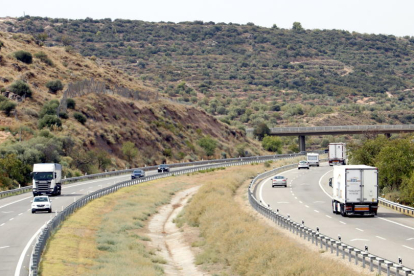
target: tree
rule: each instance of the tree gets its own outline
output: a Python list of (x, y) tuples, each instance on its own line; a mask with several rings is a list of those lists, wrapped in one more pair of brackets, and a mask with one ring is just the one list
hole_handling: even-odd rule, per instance
[(135, 146), (135, 144), (129, 141), (128, 141), (124, 143), (123, 143), (122, 147), (122, 151), (125, 157), (130, 164), (133, 160), (138, 154), (138, 150)]
[(262, 146), (265, 150), (270, 151), (281, 154), (282, 148), (281, 150), (282, 145), (282, 141), (280, 137), (272, 136), (265, 136), (262, 141)]
[(9, 88), (10, 91), (20, 96), (30, 97), (32, 96), (32, 92), (28, 84), (21, 80), (18, 80), (14, 82)]
[(67, 102), (67, 108), (70, 109), (75, 109), (76, 105), (76, 103), (74, 99), (70, 98), (68, 98), (66, 102)]
[(4, 111), (6, 115), (6, 116), (10, 116), (12, 111), (15, 109), (17, 104), (13, 102), (7, 100), (5, 101), (0, 102), (0, 110)]
[(266, 123), (262, 122), (263, 123), (260, 123), (255, 127), (253, 131), (253, 135), (259, 139), (261, 141), (266, 135), (270, 135), (270, 130)]
[(51, 93), (55, 93), (63, 89), (63, 85), (61, 81), (59, 80), (52, 80), (54, 81), (50, 81), (46, 83), (46, 87), (48, 88)]
[(210, 156), (214, 155), (215, 150), (217, 146), (217, 144), (216, 140), (215, 140), (209, 136), (205, 136), (198, 141), (198, 143), (204, 150), (207, 156)]
[(31, 64), (33, 58), (31, 53), (29, 52), (20, 50), (20, 51), (15, 52), (14, 55), (16, 59), (27, 64)]
[(97, 165), (99, 170), (106, 170), (108, 166), (110, 166), (112, 163), (111, 159), (109, 155), (105, 150), (99, 149), (94, 151), (97, 161)]
[(294, 22), (293, 25), (292, 29), (296, 31), (302, 31), (304, 30), (300, 22)]
[(79, 123), (84, 124), (85, 124), (85, 123), (87, 119), (84, 115), (78, 112), (75, 112), (73, 116)]

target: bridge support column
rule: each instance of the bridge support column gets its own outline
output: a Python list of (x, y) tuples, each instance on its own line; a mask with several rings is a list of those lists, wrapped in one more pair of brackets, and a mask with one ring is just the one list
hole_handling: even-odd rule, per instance
[(391, 137), (391, 133), (386, 133), (384, 134), (389, 140)]
[(305, 136), (304, 135), (300, 135), (298, 138), (300, 139), (298, 139), (299, 141), (299, 149), (300, 153), (302, 151), (306, 151), (305, 138)]

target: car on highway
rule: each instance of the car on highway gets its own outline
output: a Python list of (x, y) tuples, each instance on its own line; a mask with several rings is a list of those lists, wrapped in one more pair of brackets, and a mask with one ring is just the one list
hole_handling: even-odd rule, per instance
[(283, 176), (279, 175), (272, 177), (272, 188), (276, 186), (282, 186), (287, 187), (287, 178)]
[(141, 170), (134, 170), (131, 175), (131, 180), (138, 178), (145, 177), (145, 171)]
[(303, 160), (301, 161), (299, 161), (298, 165), (298, 169), (309, 169), (309, 163), (307, 161)]
[(46, 211), (49, 213), (53, 212), (52, 211), (52, 204), (50, 198), (47, 196), (36, 196), (35, 198), (34, 196), (31, 206), (31, 211), (32, 213), (36, 213), (38, 211)]
[(165, 164), (162, 164), (158, 166), (158, 172), (169, 172), (170, 170), (169, 166)]

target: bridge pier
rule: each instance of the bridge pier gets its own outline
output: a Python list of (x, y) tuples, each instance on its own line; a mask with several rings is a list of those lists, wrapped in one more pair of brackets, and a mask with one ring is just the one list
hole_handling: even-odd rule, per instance
[(299, 150), (300, 152), (305, 151), (306, 151), (305, 138), (307, 136), (301, 135), (300, 134), (298, 138), (299, 142)]

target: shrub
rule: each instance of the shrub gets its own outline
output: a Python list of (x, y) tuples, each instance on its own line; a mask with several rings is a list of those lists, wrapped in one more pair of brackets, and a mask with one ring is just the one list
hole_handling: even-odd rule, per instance
[(253, 134), (256, 138), (257, 136), (259, 140), (262, 140), (266, 135), (270, 135), (270, 130), (267, 125), (268, 124), (263, 123), (259, 123), (254, 129), (253, 132)]
[(216, 148), (217, 144), (216, 140), (215, 140), (209, 136), (207, 136), (202, 138), (201, 138), (198, 143), (205, 151), (205, 152), (207, 156), (211, 156), (213, 155)]
[(68, 98), (67, 101), (67, 108), (71, 109), (75, 109), (76, 105), (76, 103), (74, 99), (70, 98)]
[(56, 126), (60, 127), (62, 124), (61, 125), (61, 120), (55, 115), (45, 115), (44, 117), (39, 120), (38, 125), (39, 129), (41, 129), (45, 127), (47, 127), (51, 128), (52, 126)]
[(280, 138), (281, 137), (271, 136), (265, 136), (262, 141), (262, 146), (265, 150), (279, 153), (280, 155), (281, 151), (282, 141)]
[(16, 59), (27, 64), (31, 64), (32, 62), (32, 54), (28, 52), (21, 50), (16, 52), (15, 51), (14, 55)]
[(6, 116), (10, 116), (11, 112), (15, 109), (16, 105), (16, 103), (8, 101), (7, 99), (6, 101), (4, 101), (0, 102), (0, 110), (4, 111), (6, 115)]
[(1, 40), (0, 43), (0, 51), (3, 46), (4, 48), (4, 44)]
[(64, 119), (68, 119), (68, 114), (63, 112), (60, 112), (59, 115), (60, 118)]
[(20, 96), (30, 97), (32, 96), (32, 92), (28, 84), (21, 80), (18, 80), (14, 82), (9, 88), (10, 91)]
[(73, 116), (79, 123), (84, 124), (86, 122), (87, 118), (82, 114), (78, 112), (75, 112)]
[(37, 53), (34, 56), (39, 59), (43, 62), (48, 65), (53, 66), (54, 64), (50, 58), (43, 52), (42, 51)]
[(46, 83), (46, 87), (48, 88), (50, 92), (55, 93), (63, 89), (63, 85), (61, 81), (59, 80), (53, 80), (55, 81), (50, 81)]
[(39, 114), (39, 117), (42, 118), (46, 115), (56, 115), (58, 106), (59, 106), (59, 102), (56, 100), (52, 100), (50, 101), (45, 103), (41, 110)]

